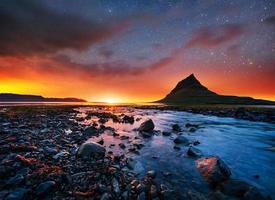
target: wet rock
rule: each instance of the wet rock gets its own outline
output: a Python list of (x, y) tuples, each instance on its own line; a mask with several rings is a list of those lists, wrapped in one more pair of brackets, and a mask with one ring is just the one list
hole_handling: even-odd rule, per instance
[(77, 155), (81, 157), (103, 157), (105, 155), (105, 151), (106, 151), (104, 147), (97, 143), (93, 142), (86, 142), (88, 143), (83, 143), (79, 148), (77, 152)]
[(23, 182), (24, 178), (23, 175), (19, 174), (15, 176), (10, 178), (7, 182), (6, 184), (9, 185), (17, 185)]
[(125, 144), (121, 143), (120, 142), (119, 146), (121, 149), (125, 149), (126, 148)]
[(252, 187), (251, 185), (241, 180), (233, 179), (231, 179), (224, 182), (220, 185), (221, 190), (224, 194), (232, 196), (241, 197)]
[(120, 140), (125, 140), (129, 139), (129, 136), (122, 135), (120, 138)]
[(145, 192), (143, 192), (139, 194), (137, 200), (145, 200), (146, 198)]
[(98, 144), (102, 145), (104, 144), (104, 140), (102, 138), (101, 140), (96, 143), (100, 143)]
[(112, 185), (113, 191), (116, 192), (114, 193), (118, 195), (120, 192), (119, 182), (118, 182), (116, 178), (113, 178), (112, 181)]
[(129, 116), (125, 115), (122, 119), (122, 120), (124, 123), (128, 123), (132, 124), (136, 121), (135, 120), (133, 116)]
[(201, 151), (201, 150), (198, 149), (194, 147), (189, 147), (188, 152), (187, 150), (187, 155), (194, 157), (201, 157), (203, 155)]
[(111, 199), (111, 195), (109, 193), (105, 193), (101, 196), (100, 200), (110, 200)]
[(68, 151), (64, 150), (63, 150), (52, 157), (54, 158), (52, 159), (58, 160), (56, 159), (64, 158), (70, 155), (70, 153)]
[(7, 200), (20, 200), (24, 199), (25, 196), (27, 192), (27, 189), (23, 188), (16, 188), (16, 189), (9, 193), (9, 195), (4, 199)]
[(49, 146), (45, 147), (45, 152), (48, 154), (57, 154), (58, 153), (58, 149), (57, 149), (53, 147), (47, 147)]
[(199, 145), (200, 143), (201, 142), (197, 140), (193, 142), (193, 145)]
[(155, 185), (151, 185), (150, 192), (150, 196), (153, 198), (158, 196), (158, 194), (157, 187)]
[(144, 169), (141, 163), (140, 162), (135, 160), (131, 158), (128, 158), (127, 161), (127, 167), (132, 170), (136, 172), (137, 173), (142, 173), (140, 172), (144, 171)]
[(154, 179), (156, 176), (156, 172), (153, 170), (151, 170), (147, 172), (147, 176)]
[(41, 183), (36, 189), (36, 195), (41, 197), (43, 196), (47, 196), (49, 193), (50, 192), (55, 188), (56, 184), (54, 181), (48, 181)]
[(141, 124), (139, 128), (139, 131), (146, 132), (152, 132), (154, 130), (155, 126), (152, 120), (153, 119), (150, 119), (146, 121)]
[(189, 132), (195, 132), (197, 130), (193, 127), (189, 129)]
[(172, 126), (172, 130), (178, 132), (182, 131), (181, 130), (180, 126), (177, 124), (173, 124)]
[(185, 145), (189, 143), (188, 139), (185, 137), (181, 135), (180, 136), (176, 136), (178, 137), (174, 139), (174, 143), (179, 144), (184, 144)]
[(231, 172), (229, 168), (227, 166), (219, 157), (215, 156), (208, 156), (210, 157), (205, 157), (197, 160), (196, 162), (196, 166), (201, 174), (209, 184), (210, 186), (214, 187), (226, 180), (230, 178)]
[(89, 126), (91, 127), (87, 127), (84, 131), (84, 134), (87, 136), (96, 136), (97, 134), (97, 128), (93, 127), (95, 126)]
[(172, 147), (176, 150), (180, 150), (182, 149), (178, 146), (177, 146)]
[(170, 136), (172, 134), (169, 132), (164, 131), (163, 133), (162, 131), (162, 135), (165, 136)]

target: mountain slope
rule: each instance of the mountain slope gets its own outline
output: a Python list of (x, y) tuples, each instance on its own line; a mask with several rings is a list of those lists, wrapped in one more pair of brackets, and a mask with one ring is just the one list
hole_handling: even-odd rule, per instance
[(225, 104), (260, 105), (271, 105), (275, 104), (275, 102), (264, 100), (262, 100), (254, 99), (250, 97), (246, 97), (228, 96), (216, 94), (216, 93), (211, 91), (200, 83), (192, 73), (191, 75), (179, 82), (173, 90), (164, 98), (158, 101), (158, 102), (171, 104)]
[(85, 100), (76, 98), (46, 98), (41, 96), (35, 95), (24, 95), (20, 94), (4, 93), (0, 93), (0, 102), (86, 102)]

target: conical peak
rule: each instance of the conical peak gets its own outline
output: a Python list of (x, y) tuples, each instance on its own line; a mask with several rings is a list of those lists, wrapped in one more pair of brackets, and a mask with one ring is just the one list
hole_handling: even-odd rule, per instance
[(190, 85), (201, 85), (199, 81), (197, 79), (193, 73), (178, 83), (181, 85), (189, 86)]

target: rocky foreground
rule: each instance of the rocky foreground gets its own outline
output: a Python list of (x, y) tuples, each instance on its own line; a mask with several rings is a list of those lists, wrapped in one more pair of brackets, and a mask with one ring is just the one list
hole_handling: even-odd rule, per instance
[[(109, 113), (90, 112), (84, 119), (74, 107), (66, 106), (43, 106), (35, 107), (14, 107), (0, 108), (0, 199), (12, 200), (19, 199), (97, 199), (103, 200), (112, 199), (178, 199), (171, 192), (171, 188), (159, 183), (155, 179), (157, 175), (153, 170), (147, 172), (145, 176), (141, 177), (133, 170), (136, 164), (135, 160), (122, 154), (116, 155), (103, 147), (104, 139), (97, 142), (86, 141), (93, 136), (99, 136), (107, 130), (120, 140), (119, 148), (138, 154), (144, 144), (135, 142), (134, 147), (128, 148), (123, 142), (126, 138), (117, 134), (113, 128), (103, 124), (110, 120), (116, 123), (134, 123), (135, 117), (122, 114), (116, 115)], [(189, 146), (187, 154), (196, 160), (197, 169), (209, 184), (212, 191), (210, 195), (203, 196), (191, 195), (189, 199), (241, 199), (252, 200), (271, 199), (264, 195), (255, 187), (243, 181), (230, 178), (231, 171), (220, 158), (215, 156), (203, 157), (203, 153), (195, 147), (200, 141), (190, 141), (180, 134), (174, 139), (175, 149), (180, 145)], [(143, 122), (136, 131), (140, 133), (135, 139), (148, 138), (155, 134), (155, 125), (151, 119)], [(98, 122), (88, 126), (82, 123), (84, 120), (95, 116), (99, 118)], [(199, 128), (194, 123), (185, 125), (191, 132)], [(180, 126), (175, 124), (171, 127), (174, 132), (180, 132)], [(170, 132), (162, 132), (163, 137), (170, 136)]]

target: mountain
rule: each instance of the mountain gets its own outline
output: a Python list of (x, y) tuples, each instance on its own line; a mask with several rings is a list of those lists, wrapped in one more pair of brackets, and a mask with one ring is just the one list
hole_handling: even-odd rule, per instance
[(20, 94), (4, 93), (0, 93), (0, 102), (86, 102), (85, 100), (76, 98), (46, 98), (41, 96), (35, 95), (24, 95)]
[(192, 73), (191, 75), (179, 82), (173, 90), (164, 98), (156, 102), (158, 102), (170, 104), (230, 104), (253, 105), (275, 105), (275, 102), (266, 100), (254, 99), (250, 97), (242, 97), (234, 96), (220, 95), (212, 91), (211, 91), (200, 83)]

